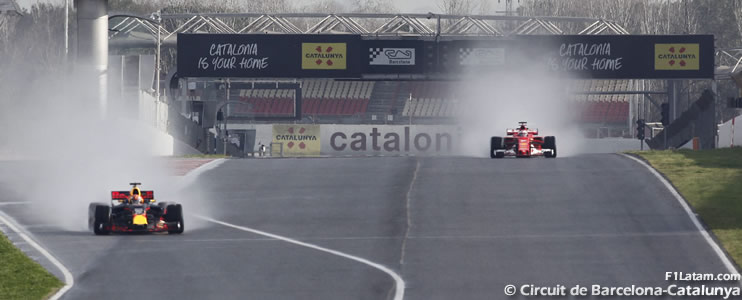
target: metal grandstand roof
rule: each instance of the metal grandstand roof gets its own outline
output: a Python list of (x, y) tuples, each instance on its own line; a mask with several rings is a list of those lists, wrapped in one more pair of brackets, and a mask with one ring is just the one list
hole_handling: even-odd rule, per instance
[(10, 14), (21, 15), (21, 11), (20, 8), (14, 0), (0, 0), (0, 14)]

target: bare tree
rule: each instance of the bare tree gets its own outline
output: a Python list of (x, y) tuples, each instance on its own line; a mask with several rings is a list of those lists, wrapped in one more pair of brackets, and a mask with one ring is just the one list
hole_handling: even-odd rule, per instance
[(492, 13), (492, 6), (491, 4), (492, 0), (479, 0), (478, 9), (478, 14), (483, 15), (488, 15)]
[[(353, 0), (350, 6), (351, 7), (350, 11), (357, 13), (393, 13), (397, 11), (397, 8), (392, 0)], [(381, 26), (386, 22), (386, 20), (380, 19), (365, 19), (361, 20), (355, 20), (366, 29), (372, 31)]]
[(299, 10), (302, 12), (325, 13), (329, 14), (347, 12), (347, 8), (339, 2), (335, 0), (314, 0), (300, 7)]
[(471, 14), (475, 11), (476, 6), (472, 0), (438, 0), (438, 6), (444, 14), (462, 15), (466, 15)]

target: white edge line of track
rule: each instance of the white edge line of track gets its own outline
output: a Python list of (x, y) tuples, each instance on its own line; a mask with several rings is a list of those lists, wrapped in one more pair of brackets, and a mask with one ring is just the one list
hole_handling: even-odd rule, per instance
[[(401, 276), (392, 270), (386, 267), (363, 258), (351, 255), (338, 251), (307, 243), (262, 231), (246, 227), (232, 224), (221, 221), (208, 217), (200, 215), (194, 215), (194, 216), (213, 223), (240, 230), (249, 232), (300, 246), (317, 250), (359, 262), (365, 264), (381, 271), (389, 275), (395, 282), (395, 289), (394, 300), (400, 300), (404, 299), (405, 283)], [(217, 167), (225, 161), (225, 159), (217, 159), (199, 167), (186, 174), (185, 178), (186, 182), (191, 182), (202, 173)]]
[(703, 237), (716, 254), (719, 257), (729, 273), (734, 274), (738, 273), (736, 268), (729, 258), (700, 222), (695, 214), (691, 209), (687, 202), (679, 193), (658, 171), (642, 160), (627, 154), (619, 153), (623, 156), (632, 159), (645, 167), (668, 189), (677, 201), (678, 201)]
[(395, 292), (393, 300), (402, 300), (404, 297), (405, 283), (401, 276), (392, 270), (386, 267), (363, 258), (351, 255), (338, 251), (307, 243), (281, 236), (258, 230), (228, 223), (204, 216), (198, 215), (193, 215), (204, 220), (221, 225), (232, 228), (253, 233), (300, 246), (317, 250), (352, 260), (368, 265), (385, 273), (392, 277), (395, 282)]
[(194, 169), (188, 172), (183, 177), (181, 183), (183, 187), (188, 184), (192, 184), (198, 176), (205, 172), (213, 169), (217, 167), (227, 160), (223, 158), (215, 159), (211, 161), (201, 165)]
[(48, 251), (30, 237), (31, 233), (23, 231), (19, 228), (21, 225), (16, 226), (16, 222), (12, 218), (0, 210), (0, 222), (4, 223), (8, 228), (17, 234), (29, 244), (32, 246), (43, 255), (56, 267), (62, 272), (64, 279), (65, 285), (52, 296), (48, 300), (55, 300), (59, 299), (70, 289), (74, 286), (74, 278), (69, 270)]
[[(56, 267), (62, 272), (65, 285), (52, 296), (48, 300), (58, 300), (69, 290), (74, 286), (74, 278), (69, 270), (47, 250), (40, 245), (32, 238), (33, 234), (25, 230), (21, 230), (22, 226), (13, 219), (13, 218), (1, 211), (0, 212), (0, 222), (4, 223), (7, 227), (18, 235), (43, 255)], [(224, 162), (224, 159), (217, 159), (199, 167), (195, 170), (186, 175), (190, 175), (192, 176), (185, 176), (186, 182), (187, 184), (201, 173), (214, 168)], [(20, 202), (14, 202), (10, 203), (3, 203), (8, 205), (13, 204), (25, 204)]]

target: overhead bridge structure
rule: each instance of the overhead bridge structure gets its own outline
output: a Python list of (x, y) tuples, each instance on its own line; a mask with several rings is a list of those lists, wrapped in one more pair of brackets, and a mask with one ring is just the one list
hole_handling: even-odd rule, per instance
[[(570, 17), (535, 17), (483, 15), (413, 14), (377, 14), (355, 13), (331, 14), (305, 13), (284, 13), (272, 14), (250, 13), (210, 13), (178, 14), (156, 13), (146, 17), (113, 12), (111, 17), (109, 38), (114, 41), (125, 41), (127, 37), (142, 39), (149, 35), (150, 40), (156, 40), (159, 29), (160, 40), (167, 45), (173, 45), (179, 33), (257, 34), (355, 34), (365, 36), (396, 37), (450, 38), (525, 35), (534, 34), (549, 35), (574, 34), (586, 35), (609, 34), (630, 34), (627, 30), (615, 22), (602, 19)], [(136, 44), (133, 38), (129, 43)]]
[(673, 120), (683, 112), (674, 108), (678, 95), (664, 91), (649, 91), (643, 79), (669, 80), (667, 86), (674, 86), (677, 80), (714, 79), (715, 63), (720, 54), (714, 50), (713, 35), (632, 35), (618, 23), (603, 19), (545, 16), (539, 17), (489, 15), (403, 14), (375, 14), (353, 13), (338, 14), (292, 13), (263, 14), (259, 13), (197, 13), (179, 14), (158, 12), (146, 17), (112, 13), (109, 19), (109, 43), (112, 49), (125, 49), (128, 54), (133, 49), (177, 48), (177, 77), (182, 78), (198, 78), (240, 81), (306, 78), (324, 78), (371, 81), (399, 80), (431, 81), (467, 79), (467, 74), (490, 72), (505, 74), (527, 68), (536, 73), (547, 72), (566, 74), (574, 78), (631, 81), (632, 90), (600, 91), (624, 95), (636, 95), (624, 111), (628, 111), (626, 126), (633, 132), (635, 119), (652, 117), (651, 109), (643, 99), (654, 93), (668, 94)]

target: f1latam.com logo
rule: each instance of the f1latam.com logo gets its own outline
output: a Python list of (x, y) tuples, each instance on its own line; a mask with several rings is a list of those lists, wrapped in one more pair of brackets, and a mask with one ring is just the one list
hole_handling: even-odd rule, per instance
[(699, 44), (655, 44), (655, 70), (699, 70)]

